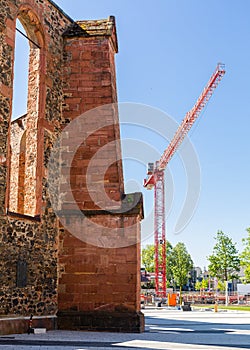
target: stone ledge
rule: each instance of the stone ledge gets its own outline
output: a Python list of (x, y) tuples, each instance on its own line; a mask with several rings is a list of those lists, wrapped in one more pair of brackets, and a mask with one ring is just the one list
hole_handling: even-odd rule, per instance
[(37, 222), (41, 222), (41, 218), (40, 215), (32, 216), (24, 214), (21, 214), (16, 212), (12, 212), (8, 210), (7, 212), (7, 216), (14, 218), (21, 219), (23, 219)]
[(116, 215), (125, 216), (131, 216), (140, 215), (141, 221), (144, 217), (143, 199), (141, 192), (136, 192), (137, 193), (123, 194), (121, 202), (121, 206), (115, 208), (111, 208), (107, 210), (101, 209), (87, 209), (85, 210), (67, 209), (67, 203), (63, 205), (65, 207), (61, 210), (56, 211), (59, 217), (66, 217), (81, 216), (82, 214), (87, 217), (102, 215), (111, 215), (118, 216)]
[[(25, 333), (28, 331), (30, 317), (12, 316), (14, 317), (0, 317), (0, 335), (16, 334), (20, 334)], [(57, 318), (54, 314), (50, 316), (34, 316), (32, 322), (32, 327), (35, 328), (46, 328), (46, 330), (53, 330), (57, 329)]]
[(57, 313), (58, 321), (58, 330), (73, 330), (96, 331), (114, 332), (133, 333), (139, 333), (144, 332), (145, 325), (143, 313), (134, 311), (135, 312), (127, 312), (105, 311), (60, 311)]

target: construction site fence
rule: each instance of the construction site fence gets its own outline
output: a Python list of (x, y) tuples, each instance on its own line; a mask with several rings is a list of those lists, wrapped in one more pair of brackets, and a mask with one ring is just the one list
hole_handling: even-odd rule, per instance
[(250, 305), (250, 294), (244, 295), (237, 292), (227, 292), (229, 293), (223, 292), (186, 292), (182, 294), (182, 297), (183, 301), (190, 302), (193, 304), (231, 304), (231, 305), (235, 304)]
[[(250, 305), (250, 294), (246, 294), (244, 295), (237, 292), (228, 292), (227, 294), (224, 292), (205, 292), (196, 291), (192, 292), (182, 292), (182, 302), (188, 302), (194, 305), (197, 304), (217, 304), (240, 305), (238, 304), (246, 305)], [(153, 294), (155, 293), (151, 291), (150, 293), (144, 293), (143, 298), (145, 305), (154, 304), (156, 300), (160, 300)], [(179, 292), (177, 291), (173, 293), (175, 293), (177, 297), (177, 305), (179, 301)], [(167, 297), (165, 301), (167, 303)]]

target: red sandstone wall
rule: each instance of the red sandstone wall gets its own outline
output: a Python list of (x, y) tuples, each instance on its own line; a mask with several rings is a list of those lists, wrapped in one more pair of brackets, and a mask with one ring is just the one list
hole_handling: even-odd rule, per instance
[[(107, 21), (78, 22), (82, 27), (86, 29), (91, 37), (86, 37), (79, 35), (73, 37), (65, 35), (65, 43), (64, 92), (65, 100), (63, 112), (66, 119), (78, 117), (85, 112), (96, 107), (117, 102), (116, 82), (114, 56), (117, 49), (117, 45), (114, 20), (112, 18)], [(98, 186), (102, 186), (105, 179), (105, 188), (109, 197), (113, 199), (120, 200), (121, 195), (124, 191), (121, 155), (119, 125), (118, 112), (109, 110), (108, 114), (97, 116), (91, 115), (86, 121), (86, 129), (82, 131), (82, 138), (87, 141), (80, 146), (75, 156), (76, 162), (71, 163), (72, 171), (71, 184), (75, 199), (82, 209), (96, 209), (96, 206), (90, 198), (88, 191), (83, 192), (86, 187), (86, 172), (90, 161), (99, 149), (107, 144), (111, 145), (112, 141), (118, 140), (117, 144), (110, 146), (107, 154), (99, 160), (97, 174), (91, 174), (92, 180)], [(98, 131), (98, 118), (106, 119), (108, 126)], [(79, 140), (74, 139), (70, 139), (69, 144), (72, 149)], [(105, 166), (110, 163), (110, 166), (104, 178)], [(107, 36), (106, 22), (111, 27)], [(97, 27), (98, 36), (95, 31), (87, 29)], [(88, 133), (92, 129), (96, 130), (87, 138)], [(79, 195), (79, 185), (82, 190)]]
[[(68, 223), (68, 230), (62, 230), (60, 237), (60, 249), (59, 264), (60, 268), (59, 291), (59, 309), (65, 318), (71, 312), (91, 312), (94, 318), (97, 312), (105, 311), (107, 315), (111, 312), (115, 322), (115, 312), (124, 312), (123, 319), (123, 324), (113, 329), (126, 329), (125, 325), (131, 315), (139, 312), (140, 308), (140, 222), (142, 215), (140, 207), (135, 213), (130, 212), (131, 207), (119, 214), (111, 214), (103, 211), (110, 205), (107, 198), (102, 198), (102, 185), (109, 199), (117, 201), (117, 206), (121, 206), (120, 200), (124, 190), (122, 170), (118, 113), (117, 109), (109, 109), (96, 112), (87, 112), (96, 107), (117, 102), (115, 67), (114, 55), (117, 51), (117, 45), (114, 19), (86, 22), (79, 22), (80, 26), (91, 36), (86, 36), (80, 32), (77, 36), (70, 31), (65, 34), (65, 62), (64, 73), (65, 81), (64, 90), (65, 100), (63, 113), (66, 118), (76, 118), (85, 113), (84, 123), (78, 121), (75, 128), (82, 131), (74, 137), (66, 133), (63, 140), (69, 154), (74, 150), (79, 143), (79, 136), (84, 141), (80, 146), (71, 161), (67, 157), (68, 153), (63, 155), (64, 170), (70, 169), (70, 190), (78, 207), (87, 217), (80, 218), (66, 213), (75, 208), (68, 187), (63, 184), (60, 188), (64, 195), (62, 205), (66, 218), (64, 222)], [(96, 193), (94, 201), (87, 185), (87, 180), (94, 184), (94, 189)], [(95, 155), (108, 144), (108, 151), (103, 151), (99, 157)], [(94, 168), (89, 169), (89, 163), (96, 156)], [(105, 126), (100, 129), (100, 117)], [(111, 206), (115, 207), (115, 202), (111, 202)], [(81, 237), (80, 241), (74, 235)], [(97, 324), (93, 329), (99, 329)], [(124, 314), (129, 312), (130, 316)], [(106, 169), (107, 164), (111, 165)]]
[[(101, 248), (80, 241), (69, 233), (65, 232), (60, 238), (62, 250), (60, 261), (61, 277), (59, 283), (59, 310), (92, 311), (119, 311), (134, 312), (140, 310), (140, 301), (139, 297), (140, 291), (140, 283), (138, 283), (138, 265), (137, 261), (140, 260), (140, 247), (138, 243), (132, 246), (112, 249), (108, 248)], [(101, 217), (102, 222), (110, 220), (110, 217)]]
[[(85, 237), (96, 237), (103, 242), (110, 242), (113, 249), (76, 238), (79, 221), (71, 212), (67, 189), (62, 196), (65, 219), (76, 231), (62, 228), (58, 237), (59, 224), (53, 210), (48, 192), (48, 160), (55, 140), (63, 128), (82, 113), (104, 104), (117, 102), (114, 56), (117, 51), (115, 24), (113, 17), (103, 21), (84, 21), (76, 24), (49, 0), (2, 0), (0, 4), (0, 63), (3, 70), (0, 75), (0, 222), (0, 257), (1, 271), (0, 282), (2, 292), (0, 314), (34, 315), (53, 315), (59, 309), (60, 328), (85, 328), (108, 330), (140, 331), (143, 327), (143, 320), (139, 312), (139, 271), (140, 265), (139, 250), (140, 220), (143, 216), (141, 199), (134, 207), (126, 204), (120, 214), (106, 211), (106, 199), (99, 197), (99, 185), (103, 185), (106, 195), (118, 203), (124, 191), (119, 136), (118, 114), (115, 110), (105, 116), (109, 125), (100, 130), (94, 131), (79, 148), (74, 157), (70, 172), (70, 183), (75, 203), (88, 220), (83, 219), (80, 229)], [(26, 133), (25, 147), (17, 142), (11, 139), (10, 124), (12, 100), (15, 35), (15, 23), (17, 16), (23, 22), (30, 38), (39, 45), (40, 49), (31, 45), (28, 110), (25, 127)], [(86, 174), (90, 160), (95, 156), (96, 152), (107, 144), (111, 145), (103, 157), (97, 157), (95, 171), (89, 174), (91, 183), (95, 185), (96, 201), (91, 198), (86, 185)], [(16, 282), (18, 260), (27, 265), (26, 286), (18, 286)], [(97, 124), (94, 117), (86, 122), (83, 136)], [(93, 324), (99, 311), (100, 323)], [(69, 313), (73, 311), (80, 312), (81, 317)], [(72, 139), (70, 145), (75, 146), (76, 140)], [(11, 143), (13, 157), (12, 161), (10, 149)], [(87, 311), (89, 319), (84, 321)], [(55, 168), (55, 175), (60, 170)], [(106, 164), (110, 164), (106, 172)]]

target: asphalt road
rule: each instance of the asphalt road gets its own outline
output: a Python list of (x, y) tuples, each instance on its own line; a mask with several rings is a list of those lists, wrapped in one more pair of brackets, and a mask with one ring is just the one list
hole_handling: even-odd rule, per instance
[(193, 349), (202, 350), (206, 349), (213, 350), (217, 349), (224, 350), (230, 350), (250, 349), (250, 313), (246, 312), (237, 312), (229, 311), (215, 313), (212, 311), (198, 311), (184, 312), (180, 310), (168, 310), (165, 308), (152, 309), (143, 310), (146, 317), (146, 329), (145, 333), (139, 334), (86, 332), (54, 331), (43, 334), (26, 334), (0, 337), (0, 350), (46, 350), (58, 349), (67, 350), (104, 349), (115, 350), (132, 349), (136, 350), (149, 349), (163, 349), (188, 350)]

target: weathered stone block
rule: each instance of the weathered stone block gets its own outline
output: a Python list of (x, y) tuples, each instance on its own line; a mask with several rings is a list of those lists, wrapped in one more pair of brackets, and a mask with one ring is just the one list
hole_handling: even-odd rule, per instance
[(67, 311), (66, 312), (60, 311), (58, 313), (58, 328), (64, 330), (72, 329), (75, 330), (107, 331), (107, 329), (111, 332), (124, 332), (139, 333), (144, 331), (144, 317), (141, 312), (137, 312), (121, 311), (117, 310), (117, 311), (92, 311), (87, 312)]

